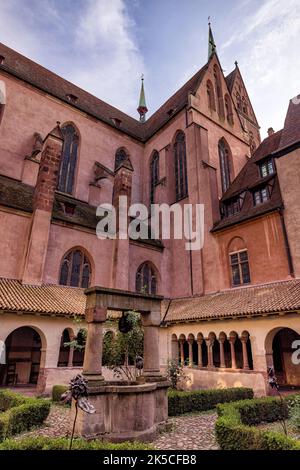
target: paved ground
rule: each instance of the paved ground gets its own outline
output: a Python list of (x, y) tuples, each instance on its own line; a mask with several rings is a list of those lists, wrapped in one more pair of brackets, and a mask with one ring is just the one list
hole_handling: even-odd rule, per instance
[[(209, 450), (218, 449), (214, 434), (214, 426), (217, 414), (210, 412), (205, 413), (187, 415), (179, 417), (170, 418), (169, 422), (168, 431), (160, 434), (153, 444), (157, 449), (166, 450)], [(58, 405), (52, 405), (50, 414), (43, 426), (17, 436), (16, 439), (24, 437), (34, 437), (38, 436), (53, 437), (66, 437), (70, 435), (70, 423), (69, 419), (70, 411), (69, 407)]]
[(218, 446), (215, 439), (214, 427), (217, 415), (212, 412), (206, 412), (206, 413), (186, 415), (169, 419), (172, 431), (161, 434), (153, 443), (157, 449), (166, 450), (217, 450)]

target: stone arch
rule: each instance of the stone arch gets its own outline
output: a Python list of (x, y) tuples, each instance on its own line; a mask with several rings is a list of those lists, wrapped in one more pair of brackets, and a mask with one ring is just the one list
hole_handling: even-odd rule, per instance
[(41, 373), (45, 366), (47, 343), (46, 336), (42, 330), (34, 325), (23, 325), (13, 329), (8, 333), (5, 340), (6, 354), (6, 364), (0, 366), (0, 384), (5, 385), (37, 385)]
[(183, 365), (187, 365), (188, 363), (189, 357), (189, 353), (188, 342), (186, 337), (184, 334), (180, 334), (179, 339), (179, 345), (180, 353), (179, 351), (180, 359), (180, 363)]
[[(245, 342), (246, 343), (246, 347), (247, 359), (249, 369), (253, 370), (253, 360), (252, 349), (250, 333), (248, 331), (244, 330), (241, 334), (241, 340)], [(244, 367), (245, 369), (245, 365), (244, 363)]]
[(227, 252), (229, 253), (244, 250), (242, 249), (247, 249), (247, 247), (246, 243), (243, 238), (239, 236), (234, 236), (229, 242), (227, 248)]
[(121, 165), (124, 164), (128, 166), (133, 170), (133, 167), (130, 158), (130, 154), (127, 148), (123, 146), (117, 149), (115, 153), (115, 158), (114, 171), (116, 172)]
[(218, 337), (220, 345), (220, 355), (221, 353), (221, 343), (223, 344), (224, 358), (224, 363), (223, 365), (220, 357), (220, 367), (230, 368), (231, 366), (231, 356), (229, 339), (224, 331), (222, 331), (219, 333), (219, 337)]
[(180, 360), (179, 355), (179, 340), (176, 334), (174, 332), (171, 336), (171, 356), (172, 360), (178, 361)]
[[(149, 260), (144, 260), (138, 267), (136, 271), (135, 280), (135, 288), (137, 292), (142, 292), (144, 288), (147, 293), (157, 294), (159, 292), (160, 282), (160, 276), (159, 272), (157, 268), (153, 262)], [(145, 273), (146, 268), (149, 274)], [(147, 275), (149, 281), (147, 285)], [(146, 280), (144, 279), (146, 275)], [(145, 284), (146, 281), (146, 286)]]
[(293, 354), (296, 350), (292, 348), (294, 341), (300, 341), (300, 335), (298, 330), (283, 326), (281, 327), (277, 327), (270, 330), (266, 336), (265, 342), (266, 362), (268, 367), (273, 367), (279, 384), (285, 386), (300, 386), (299, 364), (294, 363), (293, 358)]
[[(92, 285), (94, 280), (95, 264), (93, 258), (88, 250), (82, 246), (78, 245), (71, 248), (62, 256), (59, 267), (58, 280), (58, 285), (66, 285), (70, 286), (70, 278), (71, 274), (69, 270), (72, 270), (72, 266), (65, 266), (65, 269), (68, 270), (66, 284), (63, 278), (63, 273), (62, 271), (64, 267), (64, 263), (67, 263), (68, 258), (73, 252), (80, 251), (89, 264), (89, 285)], [(83, 265), (85, 265), (85, 259), (82, 260)], [(80, 286), (73, 286), (76, 287), (82, 287)], [(69, 263), (71, 262), (69, 259)]]

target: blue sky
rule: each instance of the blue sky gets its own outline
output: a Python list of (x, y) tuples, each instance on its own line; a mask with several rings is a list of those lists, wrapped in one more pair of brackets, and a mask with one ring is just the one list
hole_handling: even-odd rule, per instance
[(219, 57), (226, 75), (234, 68), (234, 60), (238, 61), (264, 136), (268, 127), (272, 126), (277, 130), (282, 127), (289, 99), (300, 93), (299, 73), (300, 67), (300, 55), (297, 47), (300, 43), (300, 4), (299, 0), (99, 0), (0, 0), (0, 41), (15, 49), (101, 98), (135, 117), (140, 84), (139, 79), (144, 72), (147, 103), (150, 115), (195, 72), (207, 61), (207, 19), (210, 15)]

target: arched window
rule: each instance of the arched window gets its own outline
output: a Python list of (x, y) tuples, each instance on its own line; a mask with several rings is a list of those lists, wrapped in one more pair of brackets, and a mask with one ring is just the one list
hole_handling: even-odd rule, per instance
[(154, 152), (151, 159), (150, 166), (150, 204), (154, 204), (155, 200), (154, 196), (155, 194), (155, 188), (159, 181), (159, 154), (156, 150)]
[(224, 97), (225, 102), (226, 118), (229, 124), (233, 125), (234, 121), (233, 120), (233, 114), (232, 109), (231, 100), (228, 94), (225, 94), (225, 99)]
[(64, 141), (61, 160), (58, 183), (58, 190), (67, 193), (72, 194), (74, 185), (75, 174), (78, 152), (79, 141), (79, 137), (75, 128), (72, 124), (68, 124), (63, 126), (61, 130), (64, 138)]
[(115, 156), (115, 172), (121, 165), (121, 164), (128, 160), (128, 156), (125, 150), (121, 148), (122, 149), (118, 149)]
[(74, 287), (79, 287), (86, 288), (89, 286), (91, 274), (91, 268), (90, 263), (86, 255), (79, 249), (75, 249), (67, 253), (64, 257), (61, 266), (60, 272), (60, 276), (59, 285), (66, 285)]
[(216, 109), (215, 102), (215, 98), (213, 86), (212, 82), (209, 79), (207, 82), (207, 90), (208, 102), (208, 106), (210, 109), (215, 111)]
[(4, 81), (0, 81), (0, 125), (3, 117), (4, 111), (4, 110), (6, 102), (6, 90)]
[(177, 133), (174, 146), (175, 168), (175, 182), (176, 200), (182, 199), (188, 195), (187, 170), (186, 157), (186, 149), (185, 134), (181, 131)]
[(225, 193), (229, 186), (231, 181), (230, 168), (230, 151), (229, 147), (225, 141), (224, 139), (221, 139), (218, 146), (219, 150), (220, 171), (221, 173), (222, 192)]
[(224, 117), (224, 111), (223, 98), (221, 81), (220, 77), (220, 73), (218, 68), (216, 64), (214, 67), (214, 74), (215, 86), (217, 98), (218, 113), (220, 117)]
[(156, 294), (157, 290), (157, 281), (155, 272), (151, 264), (147, 262), (144, 262), (138, 269), (136, 275), (136, 291), (140, 293), (152, 294)]

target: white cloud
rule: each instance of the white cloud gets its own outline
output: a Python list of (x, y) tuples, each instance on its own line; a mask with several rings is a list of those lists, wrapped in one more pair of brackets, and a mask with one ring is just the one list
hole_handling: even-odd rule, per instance
[(104, 100), (137, 117), (136, 107), (137, 108), (139, 93), (139, 78), (145, 70), (144, 62), (133, 33), (134, 25), (127, 12), (124, 0), (87, 0), (86, 9), (82, 12), (77, 31), (76, 41), (82, 52), (88, 59), (80, 70), (72, 71), (72, 79), (81, 86), (95, 94)]
[(289, 99), (296, 95), (300, 92), (299, 74), (300, 58), (297, 46), (300, 40), (300, 4), (298, 0), (264, 0), (259, 8), (253, 13), (243, 15), (245, 19), (233, 33), (229, 41), (223, 45), (222, 51), (227, 54), (232, 53), (233, 49), (238, 47), (241, 58), (239, 63), (249, 91), (258, 119), (262, 126), (262, 137), (266, 137), (266, 129), (271, 126), (278, 130), (282, 127)]

